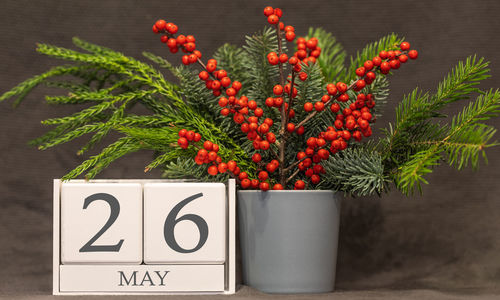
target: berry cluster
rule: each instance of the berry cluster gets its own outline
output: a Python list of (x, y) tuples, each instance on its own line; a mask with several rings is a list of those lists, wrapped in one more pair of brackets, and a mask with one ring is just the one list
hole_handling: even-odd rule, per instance
[[(201, 142), (201, 136), (197, 133), (183, 129), (179, 131), (178, 145), (185, 150), (191, 145), (199, 150), (194, 160), (198, 165), (209, 164), (207, 171), (211, 176), (226, 172), (236, 179), (241, 187), (265, 190), (273, 189), (277, 190), (284, 189), (300, 172), (304, 173), (303, 180), (294, 180), (293, 189), (305, 189), (308, 184), (318, 184), (321, 180), (321, 175), (325, 173), (322, 162), (334, 154), (347, 148), (351, 141), (359, 141), (372, 135), (371, 123), (375, 121), (371, 111), (375, 105), (375, 100), (372, 94), (362, 92), (365, 87), (373, 83), (379, 73), (384, 75), (398, 68), (407, 61), (418, 57), (418, 51), (410, 49), (410, 44), (405, 42), (381, 52), (370, 60), (365, 61), (356, 71), (357, 78), (349, 85), (343, 82), (330, 83), (326, 85), (325, 94), (315, 102), (293, 103), (298, 94), (295, 79), (306, 81), (309, 75), (302, 70), (304, 65), (316, 63), (321, 53), (317, 38), (306, 39), (302, 37), (296, 38), (294, 27), (280, 22), (284, 12), (280, 9), (269, 6), (264, 9), (264, 14), (270, 24), (275, 26), (278, 37), (278, 51), (268, 53), (267, 58), (269, 64), (280, 67), (281, 82), (273, 87), (273, 97), (268, 97), (262, 105), (277, 109), (281, 116), (279, 132), (274, 133), (271, 129), (275, 123), (272, 118), (264, 116), (264, 110), (257, 102), (243, 95), (237, 96), (243, 85), (237, 81), (232, 81), (225, 70), (217, 69), (217, 60), (209, 59), (205, 65), (201, 60), (201, 53), (196, 50), (195, 40), (192, 35), (175, 35), (179, 28), (174, 24), (159, 19), (152, 28), (155, 33), (165, 33), (160, 39), (170, 48), (170, 52), (175, 53), (180, 49), (187, 54), (182, 57), (182, 63), (187, 65), (196, 62), (204, 69), (199, 72), (199, 77), (218, 99), (221, 115), (230, 116), (251, 142), (255, 151), (250, 159), (258, 166), (255, 178), (240, 169), (235, 161), (223, 162), (218, 154), (219, 146), (209, 141)], [(295, 162), (289, 163), (284, 160), (285, 144), (290, 134), (303, 135), (306, 130), (305, 125), (309, 120), (329, 107), (335, 118), (334, 123), (317, 136), (308, 138), (305, 149), (297, 153)], [(287, 41), (292, 42), (296, 39), (297, 51), (291, 57), (282, 52), (281, 39), (283, 34)], [(302, 108), (307, 114), (303, 120), (294, 124), (295, 110)], [(290, 68), (289, 76), (283, 76), (287, 68)]]

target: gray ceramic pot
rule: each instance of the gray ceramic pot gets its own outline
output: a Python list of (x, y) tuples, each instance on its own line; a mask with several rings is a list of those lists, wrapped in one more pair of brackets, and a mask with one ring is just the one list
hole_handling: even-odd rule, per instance
[(331, 191), (238, 191), (238, 212), (240, 237), (242, 254), (243, 280), (245, 284), (267, 293), (319, 293), (334, 291), (340, 211), (340, 195)]

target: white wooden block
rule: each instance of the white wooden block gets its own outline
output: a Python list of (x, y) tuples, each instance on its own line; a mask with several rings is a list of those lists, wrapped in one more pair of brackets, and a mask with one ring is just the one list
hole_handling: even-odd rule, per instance
[(225, 185), (220, 183), (147, 183), (144, 186), (144, 263), (149, 264), (219, 264), (225, 262), (226, 240), (226, 206)]
[(142, 187), (140, 183), (62, 183), (61, 190), (61, 263), (66, 264), (140, 264), (142, 260)]
[(224, 265), (141, 265), (137, 266), (125, 265), (60, 265), (60, 272), (61, 277), (60, 288), (60, 292), (96, 292), (129, 293), (146, 292), (150, 293), (167, 292), (223, 292), (225, 287), (224, 272)]

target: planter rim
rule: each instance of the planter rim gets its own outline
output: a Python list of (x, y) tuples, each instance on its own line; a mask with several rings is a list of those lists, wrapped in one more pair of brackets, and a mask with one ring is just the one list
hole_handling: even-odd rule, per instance
[(311, 192), (320, 193), (337, 193), (337, 191), (329, 190), (270, 190), (266, 191), (256, 190), (237, 190), (238, 193), (313, 193)]

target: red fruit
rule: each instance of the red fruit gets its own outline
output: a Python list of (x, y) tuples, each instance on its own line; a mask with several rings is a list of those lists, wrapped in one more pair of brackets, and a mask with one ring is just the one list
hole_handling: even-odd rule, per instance
[(279, 57), (279, 61), (282, 63), (286, 63), (288, 60), (288, 55), (284, 53), (282, 53)]
[(267, 141), (261, 141), (260, 144), (260, 149), (264, 150), (268, 150), (270, 146), (269, 142)]
[(274, 10), (273, 7), (269, 6), (268, 6), (264, 8), (264, 14), (267, 18), (268, 17), (273, 14), (274, 14)]
[(228, 116), (230, 112), (231, 111), (227, 108), (225, 108), (221, 110), (221, 115), (226, 116)]
[(317, 139), (315, 137), (311, 137), (309, 138), (308, 138), (307, 142), (306, 142), (309, 148), (313, 148), (316, 147)]
[(199, 58), (203, 57), (202, 56), (201, 52), (199, 50), (195, 50), (194, 52), (193, 50), (193, 54), (194, 54)]
[(333, 96), (334, 95), (337, 93), (337, 87), (332, 83), (331, 83), (327, 85), (327, 90), (328, 94)]
[(207, 63), (206, 68), (206, 70), (210, 73), (211, 73), (216, 70), (216, 64), (214, 63)]
[(305, 131), (305, 130), (304, 126), (300, 126), (297, 130), (296, 128), (296, 133), (299, 135), (303, 135)]
[(281, 95), (283, 92), (283, 88), (282, 86), (278, 84), (279, 85), (275, 85), (273, 89), (273, 93), (276, 95)]
[(176, 39), (177, 44), (182, 45), (186, 42), (186, 37), (183, 35), (179, 35)]
[(278, 165), (272, 163), (268, 163), (266, 166), (266, 170), (271, 173), (272, 173), (277, 169)]
[(402, 42), (400, 45), (400, 49), (403, 51), (409, 50), (410, 48), (410, 43), (406, 42)]
[(235, 96), (237, 92), (236, 91), (234, 88), (228, 88), (226, 91), (226, 95), (231, 96)]
[(308, 77), (307, 73), (304, 72), (300, 72), (299, 74), (299, 78), (301, 81), (305, 81), (307, 78)]
[(208, 173), (213, 176), (217, 175), (218, 174), (218, 170), (216, 166), (214, 165), (210, 166), (208, 169)]
[(310, 38), (312, 39), (309, 39), (306, 43), (307, 48), (311, 49), (315, 49), (317, 45), (318, 41), (318, 40), (314, 38)]
[(186, 51), (191, 52), (195, 50), (196, 48), (195, 43), (191, 42), (187, 42), (184, 45), (184, 49), (185, 47)]
[(180, 137), (178, 140), (178, 144), (182, 149), (186, 149), (189, 145), (189, 143), (187, 139), (183, 137)]
[(305, 182), (301, 180), (297, 180), (294, 185), (295, 188), (299, 190), (301, 190), (305, 188)]
[(188, 65), (190, 64), (188, 55), (183, 55), (182, 58), (182, 62), (184, 65)]
[(237, 81), (234, 81), (232, 85), (232, 88), (236, 90), (237, 91), (239, 91), (240, 90), (242, 86), (241, 82)]
[(159, 30), (163, 30), (165, 29), (166, 21), (161, 19), (159, 21), (158, 19), (155, 23), (156, 28)]
[(275, 8), (274, 10), (274, 14), (278, 16), (280, 19), (282, 16), (282, 10), (279, 8)]
[(343, 93), (345, 94), (341, 94), (337, 99), (341, 102), (347, 102), (349, 99), (349, 97), (347, 93)]
[(304, 110), (307, 112), (309, 112), (313, 110), (313, 104), (309, 102), (306, 102), (304, 105)]
[(193, 140), (196, 142), (197, 142), (201, 140), (201, 135), (199, 133), (195, 133), (194, 136)]
[(259, 187), (259, 180), (257, 179), (252, 179), (251, 181), (251, 185), (254, 189), (255, 188)]
[(284, 189), (282, 185), (278, 183), (273, 186), (273, 190), (282, 190)]
[(212, 151), (213, 147), (213, 143), (210, 141), (205, 141), (203, 145), (204, 148), (208, 151)]
[(237, 165), (237, 163), (235, 161), (231, 160), (227, 162), (227, 169), (232, 172), (236, 169)]
[(200, 79), (205, 81), (208, 80), (209, 76), (209, 73), (206, 71), (202, 71), (199, 73), (199, 77)]
[(156, 25), (153, 25), (152, 27), (152, 31), (156, 34), (160, 33), (159, 32), (158, 27), (157, 29)]
[(314, 106), (314, 107), (316, 111), (320, 111), (324, 110), (324, 103), (320, 101), (319, 101), (315, 103)]
[(398, 57), (398, 58), (401, 63), (404, 63), (408, 61), (408, 56), (404, 54), (403, 54)]
[(363, 112), (361, 115), (362, 118), (368, 121), (369, 121), (373, 118), (372, 117), (371, 113), (367, 112)]
[(229, 77), (222, 77), (224, 78), (220, 79), (221, 85), (224, 87), (228, 87), (231, 83), (231, 81)]
[(187, 131), (185, 136), (188, 141), (193, 141), (195, 133), (193, 132), (195, 131)]
[(260, 162), (261, 160), (261, 155), (258, 153), (254, 153), (252, 156), (252, 161), (256, 163)]
[(241, 186), (243, 189), (247, 189), (249, 186), (250, 188), (251, 182), (248, 178), (244, 178), (246, 179), (241, 180)]
[(297, 159), (300, 160), (304, 158), (305, 156), (306, 158), (306, 153), (301, 151), (302, 152), (298, 152), (297, 155)]
[(329, 95), (323, 95), (321, 99), (322, 102), (324, 103), (328, 102), (331, 98)]
[(272, 65), (277, 65), (279, 63), (279, 59), (277, 55), (271, 55), (273, 56), (268, 56), (268, 62)]
[(388, 53), (386, 51), (382, 50), (381, 52), (380, 50), (379, 57), (382, 59), (387, 59), (388, 57)]
[(257, 117), (261, 117), (263, 114), (263, 109), (261, 108), (256, 108), (254, 111), (254, 115)]
[(268, 173), (265, 171), (260, 171), (258, 175), (259, 180), (264, 181), (268, 179)]
[(365, 73), (366, 70), (365, 67), (361, 67), (357, 69), (356, 70), (355, 72), (357, 76), (362, 77)]
[(292, 123), (288, 123), (287, 126), (287, 131), (290, 132), (290, 133), (295, 131), (295, 125)]
[(361, 119), (358, 123), (358, 124), (361, 129), (365, 129), (368, 128), (369, 124), (368, 121), (367, 121), (363, 119)]
[(389, 58), (390, 60), (395, 58), (396, 54), (395, 51), (389, 50), (391, 51), (387, 51), (388, 60)]
[(311, 182), (314, 184), (318, 184), (320, 181), (320, 176), (315, 174), (311, 176)]
[(290, 61), (288, 61), (290, 65), (294, 65), (298, 64), (298, 58), (294, 56), (293, 56), (288, 60)]
[(268, 97), (265, 101), (266, 106), (271, 107), (275, 106), (274, 105), (274, 99), (272, 97)]
[(285, 35), (285, 39), (288, 41), (293, 41), (295, 38), (295, 33), (292, 31), (286, 31)]
[(355, 89), (359, 91), (359, 90), (363, 89), (366, 85), (366, 84), (365, 80), (361, 79), (357, 81), (355, 85), (356, 88)]
[(340, 109), (340, 105), (338, 103), (334, 103), (330, 106), (330, 110), (335, 113), (337, 113)]
[(417, 50), (410, 50), (408, 53), (409, 58), (412, 59), (416, 59), (418, 57), (418, 53)]
[(218, 168), (219, 173), (225, 173), (227, 171), (228, 167), (226, 163), (220, 163), (217, 168)]
[(371, 60), (368, 60), (364, 62), (364, 68), (369, 71), (370, 70), (373, 68), (374, 64)]
[(181, 129), (178, 133), (179, 137), (185, 137), (187, 132), (187, 130), (185, 129)]
[(340, 120), (336, 120), (334, 123), (335, 128), (340, 129), (343, 127), (343, 122)]
[(273, 101), (274, 108), (275, 107), (281, 107), (283, 103), (283, 98), (279, 97), (278, 98), (274, 98)]
[(377, 56), (373, 58), (372, 61), (374, 66), (380, 66), (382, 62), (382, 59), (378, 56)]
[(274, 25), (278, 23), (279, 21), (279, 17), (277, 15), (273, 14), (268, 16), (268, 23)]
[(246, 178), (248, 178), (248, 174), (245, 172), (241, 172), (238, 176), (240, 180), (242, 180)]
[(347, 91), (347, 86), (346, 84), (342, 82), (338, 82), (336, 85), (337, 90), (341, 93), (343, 93)]
[(390, 72), (391, 68), (390, 64), (387, 62), (385, 61), (381, 63), (380, 68), (382, 74), (388, 74)]
[(326, 141), (322, 138), (317, 138), (316, 141), (316, 145), (317, 147), (321, 147), (325, 145), (326, 143)]
[(217, 153), (215, 151), (211, 151), (208, 153), (208, 157), (209, 161), (215, 161), (217, 158)]
[(248, 108), (252, 109), (250, 110), (255, 110), (257, 107), (257, 102), (254, 100), (250, 100), (248, 103)]
[(259, 187), (262, 191), (266, 191), (269, 190), (270, 186), (269, 183), (265, 182), (261, 182), (259, 185)]
[(187, 35), (186, 38), (186, 42), (190, 42), (194, 43), (196, 40), (195, 40), (194, 36), (191, 35)]
[(394, 59), (389, 62), (389, 63), (392, 69), (398, 69), (400, 66), (400, 61), (398, 59)]
[(375, 73), (370, 71), (370, 73), (369, 71), (366, 75), (366, 80), (372, 82), (374, 82), (372, 81), (376, 78), (376, 74)]
[(270, 132), (266, 135), (266, 137), (267, 141), (272, 144), (276, 142), (276, 137), (274, 133)]

